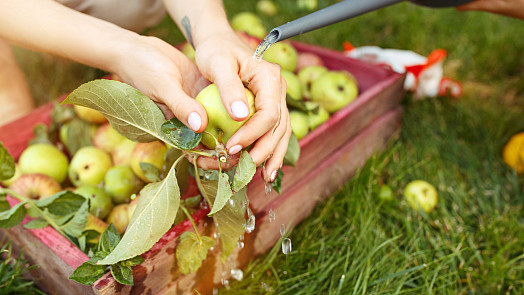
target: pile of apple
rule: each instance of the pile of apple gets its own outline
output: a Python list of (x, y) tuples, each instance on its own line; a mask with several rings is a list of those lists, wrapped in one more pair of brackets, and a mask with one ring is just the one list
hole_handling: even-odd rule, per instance
[(109, 223), (113, 223), (122, 234), (125, 230), (139, 198), (137, 194), (146, 184), (154, 180), (147, 174), (150, 169), (162, 170), (166, 160), (166, 154), (168, 147), (162, 141), (156, 141), (145, 143), (137, 143), (126, 138), (113, 129), (104, 116), (95, 110), (79, 106), (73, 106), (77, 118), (89, 124), (90, 139), (91, 143), (81, 147), (71, 154), (64, 148), (70, 128), (75, 128), (68, 123), (62, 124), (58, 132), (60, 140), (55, 143), (48, 142), (31, 144), (22, 152), (16, 165), (15, 176), (1, 183), (26, 198), (37, 199), (45, 198), (64, 190), (70, 190), (90, 200), (90, 212), (85, 230), (94, 230), (102, 234)]

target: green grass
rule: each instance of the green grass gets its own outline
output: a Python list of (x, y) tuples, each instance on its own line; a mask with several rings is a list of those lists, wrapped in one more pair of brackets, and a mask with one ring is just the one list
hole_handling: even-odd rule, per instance
[[(356, 46), (375, 45), (388, 48), (411, 49), (425, 56), (438, 47), (447, 50), (448, 56), (444, 64), (445, 75), (464, 83), (465, 94), (459, 99), (444, 98), (416, 101), (407, 96), (404, 102), (405, 112), (402, 131), (398, 140), (390, 144), (384, 152), (376, 155), (339, 191), (322, 204), (290, 234), (294, 250), (287, 256), (283, 255), (278, 243), (271, 252), (252, 263), (245, 272), (243, 281), (233, 283), (220, 294), (522, 294), (524, 290), (524, 177), (516, 175), (502, 162), (501, 155), (502, 147), (511, 135), (524, 130), (524, 21), (480, 12), (461, 13), (451, 9), (433, 10), (403, 3), (293, 38), (300, 41), (340, 50), (345, 39)], [(36, 102), (41, 104), (77, 87), (82, 83), (103, 74), (93, 69), (21, 50), (16, 52), (28, 76)], [(439, 193), (439, 204), (434, 212), (424, 215), (410, 209), (402, 199), (402, 188), (413, 179), (424, 179), (435, 185)], [(294, 7), (295, 1), (275, 1), (280, 10), (279, 16), (263, 17), (269, 29), (306, 14)], [(183, 38), (169, 18), (148, 32), (172, 43), (182, 42)], [(225, 0), (229, 16), (244, 10), (252, 10), (254, 1)], [(377, 189), (383, 182), (394, 188), (394, 201), (380, 202)], [(320, 1), (320, 8), (336, 1)]]

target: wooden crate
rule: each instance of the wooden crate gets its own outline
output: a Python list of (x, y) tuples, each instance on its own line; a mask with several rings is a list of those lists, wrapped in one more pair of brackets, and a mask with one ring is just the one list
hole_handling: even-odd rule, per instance
[[(39, 229), (25, 229), (21, 225), (0, 232), (12, 240), (16, 251), (23, 249), (26, 256), (31, 262), (41, 266), (32, 273), (38, 285), (53, 294), (194, 294), (194, 288), (202, 294), (211, 294), (213, 289), (221, 285), (221, 279), (228, 279), (232, 261), (240, 269), (256, 256), (264, 253), (279, 240), (281, 224), (292, 227), (308, 216), (317, 203), (339, 189), (368, 158), (385, 144), (400, 128), (402, 113), (399, 104), (404, 94), (403, 86), (404, 76), (386, 69), (344, 57), (341, 53), (301, 43), (292, 43), (300, 52), (313, 52), (320, 55), (329, 69), (350, 71), (359, 83), (360, 93), (356, 100), (335, 114), (326, 122), (301, 140), (301, 156), (296, 167), (283, 167), (285, 174), (281, 194), (266, 195), (263, 181), (259, 172), (248, 186), (250, 206), (257, 219), (255, 232), (245, 235), (245, 248), (236, 250), (227, 264), (222, 264), (216, 253), (211, 253), (197, 273), (184, 276), (179, 273), (174, 253), (181, 233), (192, 228), (189, 222), (184, 222), (169, 230), (154, 247), (143, 255), (145, 262), (133, 268), (134, 286), (119, 285), (108, 273), (92, 286), (85, 286), (68, 279), (73, 269), (89, 259), (86, 255), (50, 227)], [(52, 105), (48, 104), (37, 109), (27, 116), (0, 128), (0, 139), (16, 160), (27, 144), (32, 135), (33, 126), (38, 123), (49, 124)], [(201, 209), (193, 215), (201, 231), (208, 234), (214, 232), (213, 223), (207, 216), (208, 209)], [(270, 209), (275, 213), (276, 220), (270, 222), (268, 216)], [(185, 195), (193, 195), (195, 188), (193, 184)]]

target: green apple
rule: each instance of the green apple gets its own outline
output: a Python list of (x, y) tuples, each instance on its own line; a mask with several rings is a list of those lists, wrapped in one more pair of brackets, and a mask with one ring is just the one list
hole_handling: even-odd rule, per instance
[(39, 173), (51, 176), (61, 184), (66, 178), (69, 164), (67, 156), (56, 147), (50, 144), (40, 143), (36, 143), (27, 147), (20, 156), (18, 163), (20, 170), (22, 174), (33, 173)]
[(73, 106), (73, 107), (77, 116), (81, 119), (87, 122), (95, 124), (101, 124), (107, 122), (107, 119), (98, 111), (87, 107), (76, 105)]
[(310, 99), (311, 97), (311, 86), (314, 81), (324, 74), (328, 72), (327, 68), (323, 66), (308, 66), (303, 68), (298, 72), (297, 76), (299, 80), (303, 95), (305, 98)]
[(262, 21), (258, 16), (251, 12), (241, 12), (233, 16), (230, 23), (232, 28), (235, 30), (246, 32), (247, 34), (263, 39), (267, 35), (267, 31)]
[(88, 147), (83, 147), (78, 150), (73, 157), (70, 163), (68, 171), (70, 181), (77, 187), (81, 185), (97, 185), (104, 180), (104, 177), (106, 173), (112, 166), (111, 158), (109, 154), (103, 150), (92, 146), (86, 146)]
[(89, 213), (87, 218), (87, 222), (84, 231), (89, 230), (93, 230), (99, 233), (101, 234), (92, 240), (89, 240), (90, 243), (98, 243), (100, 236), (106, 229), (109, 225), (101, 219), (90, 213)]
[(404, 196), (409, 205), (413, 208), (417, 210), (421, 209), (428, 213), (432, 211), (436, 207), (438, 200), (438, 194), (436, 188), (431, 184), (426, 181), (422, 180), (414, 180), (407, 184), (404, 190)]
[(301, 111), (295, 110), (293, 110), (289, 112), (289, 113), (292, 130), (295, 135), (299, 140), (309, 133), (309, 124), (308, 115), (305, 113)]
[(0, 181), (0, 184), (5, 187), (8, 187), (16, 180), (22, 175), (20, 168), (18, 167), (18, 163), (15, 163), (15, 171), (14, 175), (10, 178), (2, 181)]
[(136, 194), (142, 185), (140, 180), (133, 171), (130, 166), (126, 165), (118, 165), (110, 168), (106, 173), (104, 179), (104, 183), (106, 192), (108, 192), (112, 199), (113, 203), (118, 204), (127, 202), (132, 194)]
[(62, 189), (60, 184), (53, 178), (47, 175), (38, 173), (31, 173), (27, 174), (24, 174), (17, 178), (8, 188), (27, 198), (35, 199), (39, 199), (51, 196), (61, 191)]
[(279, 64), (283, 70), (286, 70), (291, 72), (295, 72), (297, 65), (298, 53), (294, 47), (290, 43), (285, 41), (281, 41), (271, 45), (266, 51), (263, 56), (263, 60), (264, 59), (269, 62)]
[(129, 223), (129, 219), (128, 212), (129, 204), (120, 204), (113, 207), (113, 208), (109, 214), (106, 219), (107, 224), (113, 223), (119, 232), (122, 233), (124, 232)]
[(89, 212), (99, 218), (102, 219), (106, 218), (113, 207), (112, 199), (107, 192), (103, 189), (97, 186), (93, 185), (81, 185), (74, 190), (75, 193), (80, 195), (90, 200), (90, 208)]
[(222, 133), (222, 143), (226, 143), (233, 134), (255, 113), (254, 96), (251, 91), (246, 88), (245, 90), (249, 107), (250, 114), (246, 120), (240, 121), (236, 121), (230, 117), (221, 100), (217, 86), (215, 84), (211, 84), (199, 92), (196, 99), (206, 110), (208, 118), (208, 124), (203, 134), (202, 132), (202, 139), (201, 141), (206, 147), (214, 149), (216, 146), (216, 142), (214, 138), (219, 139), (219, 133)]
[(289, 71), (285, 70), (281, 70), (281, 74), (284, 79), (285, 79), (287, 86), (286, 92), (292, 99), (297, 100), (302, 100), (303, 96), (302, 95), (302, 90), (300, 81), (298, 77), (293, 73)]
[(352, 102), (358, 95), (358, 87), (356, 79), (348, 71), (329, 71), (322, 75), (312, 82), (311, 89), (311, 100), (316, 101), (325, 108), (328, 112), (333, 113)]
[(130, 165), (132, 152), (137, 143), (126, 138), (118, 144), (116, 145), (111, 154), (112, 157), (112, 161), (114, 165)]
[(326, 121), (330, 118), (330, 115), (328, 111), (317, 103), (315, 102), (309, 101), (305, 103), (308, 110), (312, 110), (307, 114), (308, 118), (308, 121), (310, 130), (314, 130), (315, 129)]
[(310, 66), (325, 66), (322, 58), (317, 54), (310, 52), (299, 52), (298, 55), (297, 60), (297, 64), (296, 73), (300, 72), (303, 68)]
[(258, 0), (256, 4), (256, 10), (268, 16), (273, 16), (277, 14), (278, 13), (278, 9), (274, 2), (270, 0)]
[(109, 153), (111, 153), (118, 144), (122, 142), (126, 138), (115, 130), (108, 122), (98, 127), (93, 137), (93, 145)]
[(141, 169), (140, 164), (141, 162), (150, 164), (156, 167), (161, 171), (165, 162), (165, 156), (167, 149), (166, 145), (160, 141), (152, 141), (154, 142), (141, 143), (137, 143), (133, 149), (131, 156), (130, 163), (133, 172), (142, 180), (146, 182), (151, 182), (146, 177), (143, 170)]

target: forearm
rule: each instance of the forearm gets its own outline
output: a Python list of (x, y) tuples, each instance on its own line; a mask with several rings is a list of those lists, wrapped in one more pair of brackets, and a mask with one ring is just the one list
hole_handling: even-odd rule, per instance
[(112, 72), (114, 65), (113, 61), (118, 57), (121, 45), (126, 41), (135, 38), (136, 34), (105, 21), (86, 15), (49, 0), (0, 0), (0, 36), (10, 42), (32, 50), (49, 53), (76, 61), (93, 67)]
[(186, 37), (186, 39), (191, 41), (194, 47), (198, 47), (198, 44), (219, 33), (233, 33), (228, 21), (227, 16), (222, 1), (218, 0), (195, 0), (191, 1), (183, 0), (163, 0), (168, 12)]

